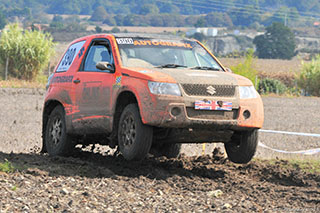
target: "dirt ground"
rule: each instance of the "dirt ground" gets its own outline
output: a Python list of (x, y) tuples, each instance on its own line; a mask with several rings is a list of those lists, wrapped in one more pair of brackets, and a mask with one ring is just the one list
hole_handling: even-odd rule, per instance
[[(201, 156), (203, 145), (184, 145), (183, 150), (183, 156), (178, 159), (154, 158), (149, 158), (141, 162), (127, 162), (120, 156), (113, 156), (103, 148), (99, 147), (93, 152), (78, 149), (70, 158), (52, 157), (38, 153), (41, 146), (41, 119), (44, 91), (36, 89), (0, 89), (0, 162), (10, 161), (18, 170), (12, 173), (6, 173), (0, 172), (0, 212), (128, 212), (218, 212), (222, 211), (231, 212), (235, 211), (246, 212), (320, 212), (320, 174), (307, 173), (297, 168), (289, 168), (287, 160), (278, 160), (273, 164), (257, 159), (272, 158), (306, 158), (319, 159), (320, 155), (310, 156), (281, 154), (259, 147), (254, 161), (246, 165), (238, 165), (231, 163), (222, 156), (223, 149), (216, 149), (213, 155), (214, 145), (206, 143), (205, 156)], [(311, 98), (307, 97), (295, 98), (263, 97), (265, 108), (265, 120), (264, 129), (299, 132), (320, 133), (320, 116), (317, 112), (320, 102), (320, 98)], [(303, 150), (320, 147), (320, 142), (316, 138), (265, 133), (260, 133), (260, 141), (269, 147), (290, 151)]]

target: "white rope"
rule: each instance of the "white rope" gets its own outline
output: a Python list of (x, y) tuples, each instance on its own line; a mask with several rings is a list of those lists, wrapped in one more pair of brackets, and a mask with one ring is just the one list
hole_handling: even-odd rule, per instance
[(294, 135), (303, 136), (316, 137), (320, 137), (320, 134), (310, 133), (293, 132), (283, 131), (269, 130), (265, 130), (261, 129), (258, 131), (265, 133), (272, 133), (281, 134)]
[(288, 154), (297, 154), (310, 155), (314, 155), (318, 153), (320, 153), (320, 148), (311, 149), (307, 150), (293, 151), (288, 151), (276, 149), (269, 147), (266, 145), (260, 142), (259, 141), (259, 146), (276, 152)]

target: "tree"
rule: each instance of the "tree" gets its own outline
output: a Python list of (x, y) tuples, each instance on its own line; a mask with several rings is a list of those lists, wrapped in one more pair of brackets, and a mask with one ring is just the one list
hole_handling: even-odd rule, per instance
[(260, 20), (261, 18), (259, 14), (260, 12), (259, 6), (258, 8), (257, 5), (251, 5), (241, 8), (234, 7), (236, 8), (234, 8), (229, 12), (228, 13), (230, 16), (234, 25), (246, 26), (250, 26), (252, 23), (256, 22), (260, 22)]
[(34, 80), (39, 73), (48, 63), (50, 58), (54, 53), (54, 45), (53, 40), (50, 34), (37, 31), (24, 30), (16, 24), (11, 24), (2, 33), (0, 40), (0, 59), (3, 64), (9, 59), (9, 75), (16, 78), (20, 79), (29, 80)]
[(199, 32), (197, 32), (191, 36), (189, 37), (192, 38), (193, 38), (201, 42), (204, 42), (207, 38), (205, 35)]
[(159, 9), (156, 5), (152, 4), (145, 4), (141, 7), (140, 12), (141, 15), (152, 14), (157, 14), (159, 13)]
[(147, 14), (146, 19), (148, 19), (151, 26), (164, 26), (163, 19), (161, 15), (148, 15)]
[(102, 6), (100, 6), (96, 8), (92, 15), (90, 19), (92, 21), (104, 21), (107, 17), (108, 15), (104, 7)]
[(6, 18), (2, 11), (0, 9), (0, 30), (4, 28), (7, 22)]
[(130, 15), (125, 16), (123, 22), (123, 26), (136, 26), (147, 25), (149, 24), (145, 22), (146, 20), (141, 16), (132, 14), (128, 14)]
[(108, 26), (113, 26), (117, 25), (116, 21), (114, 17), (110, 15), (108, 15), (103, 22), (105, 24), (110, 25)]
[(102, 33), (102, 28), (98, 26), (96, 26), (95, 29), (97, 33)]
[(207, 25), (205, 18), (204, 17), (200, 17), (197, 21), (195, 25), (194, 26), (198, 28), (202, 27), (206, 27), (206, 23)]
[(120, 33), (122, 31), (117, 27), (113, 27), (111, 30), (112, 33)]
[(229, 26), (227, 27), (233, 26), (233, 24), (231, 18), (227, 15), (229, 14), (219, 13), (220, 12), (212, 13), (214, 12), (210, 13), (205, 16), (205, 21), (206, 19), (207, 26), (218, 27)]
[(287, 59), (291, 59), (295, 54), (295, 37), (291, 30), (287, 27), (280, 23), (273, 23), (272, 25), (266, 28), (265, 34), (261, 35), (255, 37), (253, 42), (256, 46), (256, 51), (259, 58), (272, 58)]
[(59, 16), (55, 15), (52, 20), (52, 21), (49, 26), (55, 30), (62, 30), (64, 27), (64, 21), (62, 16)]

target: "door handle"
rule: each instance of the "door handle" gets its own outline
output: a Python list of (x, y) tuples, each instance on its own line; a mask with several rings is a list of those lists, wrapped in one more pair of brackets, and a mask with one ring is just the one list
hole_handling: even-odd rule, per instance
[(72, 82), (76, 84), (80, 83), (80, 79), (77, 79)]

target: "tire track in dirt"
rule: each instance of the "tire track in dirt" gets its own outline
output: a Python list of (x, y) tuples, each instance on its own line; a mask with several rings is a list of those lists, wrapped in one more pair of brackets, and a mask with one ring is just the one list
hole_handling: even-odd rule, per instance
[[(44, 91), (28, 89), (0, 89), (0, 157), (0, 162), (10, 161), (18, 170), (12, 173), (6, 173), (0, 172), (0, 212), (11, 212), (15, 211), (38, 212), (51, 211), (58, 212), (102, 212), (157, 212), (228, 211), (255, 212), (259, 211), (282, 212), (294, 212), (298, 211), (319, 212), (320, 200), (320, 174), (307, 173), (298, 168), (288, 167), (288, 162), (284, 160), (278, 160), (273, 164), (263, 161), (253, 161), (246, 165), (237, 165), (229, 162), (217, 148), (212, 155), (213, 145), (207, 145), (206, 156), (197, 156), (189, 157), (185, 155), (178, 159), (156, 158), (149, 158), (141, 162), (127, 162), (120, 156), (113, 156), (102, 147), (98, 147), (93, 153), (82, 150), (76, 150), (70, 158), (54, 157), (37, 153), (41, 145), (41, 116)], [(281, 99), (269, 98), (263, 98), (265, 105), (266, 117), (265, 128), (292, 131), (320, 132), (316, 111), (320, 101), (315, 98), (303, 98)], [(287, 139), (279, 135), (272, 137), (262, 135), (260, 138), (264, 143), (285, 149), (310, 148), (320, 145), (311, 140), (303, 143), (301, 138)], [(185, 145), (184, 152), (199, 155), (202, 151), (202, 145)], [(267, 153), (259, 148), (257, 157), (269, 157)], [(308, 109), (301, 117), (300, 113), (303, 106)], [(285, 102), (287, 109), (281, 109)]]
[(0, 189), (2, 196), (0, 203), (0, 210), (15, 211), (27, 210), (31, 211), (45, 211), (49, 209), (61, 212), (91, 211), (122, 212), (153, 212), (180, 211), (184, 212), (203, 211), (207, 212), (216, 211), (249, 211), (253, 212), (262, 211), (291, 211), (306, 210), (310, 212), (318, 212), (320, 201), (320, 178), (319, 174), (306, 173), (298, 169), (288, 169), (286, 161), (277, 161), (273, 166), (263, 161), (255, 161), (245, 165), (235, 165), (224, 158), (222, 153), (216, 150), (214, 156), (189, 157), (183, 156), (178, 159), (152, 158), (139, 162), (127, 162), (120, 156), (105, 156), (104, 154), (88, 152), (78, 150), (70, 157), (66, 158), (35, 154), (8, 154), (0, 153), (0, 161), (7, 159), (20, 170), (10, 174), (0, 173)]

